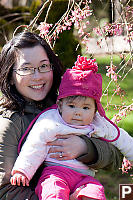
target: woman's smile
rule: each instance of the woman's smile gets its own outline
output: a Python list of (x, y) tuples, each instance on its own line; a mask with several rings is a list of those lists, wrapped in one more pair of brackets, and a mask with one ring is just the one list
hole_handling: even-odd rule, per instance
[(41, 84), (39, 85), (35, 85), (29, 86), (33, 89), (39, 90), (44, 88), (45, 84)]

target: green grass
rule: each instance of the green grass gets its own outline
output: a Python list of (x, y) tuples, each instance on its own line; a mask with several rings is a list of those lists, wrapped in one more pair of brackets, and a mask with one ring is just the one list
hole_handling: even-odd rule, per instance
[[(126, 78), (126, 79), (121, 82), (120, 81), (120, 86), (124, 93), (125, 93), (124, 97), (120, 97), (120, 96), (116, 94), (115, 94), (112, 99), (112, 95), (114, 94), (114, 88), (116, 88), (115, 84), (113, 83), (112, 82), (109, 88), (108, 95), (108, 99), (106, 95), (103, 96), (101, 102), (102, 100), (102, 104), (105, 109), (107, 117), (109, 117), (111, 119), (114, 115), (118, 113), (118, 109), (117, 111), (114, 106), (115, 105), (117, 106), (122, 105), (124, 104), (128, 106), (129, 105), (132, 103), (133, 103), (132, 99), (133, 97), (133, 85), (132, 83), (133, 71), (131, 72), (130, 72)], [(127, 116), (127, 117), (122, 119), (118, 125), (118, 126), (123, 128), (133, 136), (133, 122), (132, 124), (133, 118), (133, 114), (131, 111)], [(103, 76), (103, 91), (107, 88), (107, 84), (108, 86), (110, 80), (109, 79), (104, 73)], [(107, 100), (110, 104), (114, 105), (113, 106), (111, 106), (107, 107)]]
[(119, 198), (119, 184), (128, 184), (133, 183), (133, 182), (130, 176), (128, 175), (130, 174), (122, 174), (120, 170), (118, 171), (117, 169), (116, 171), (111, 173), (112, 172), (108, 172), (101, 170), (96, 174), (96, 178), (102, 183), (100, 184), (103, 184), (105, 191), (106, 199), (109, 200), (118, 200)]
[[(112, 95), (114, 94), (114, 89), (116, 89), (116, 85), (112, 81), (109, 87), (108, 94), (108, 98), (107, 96), (107, 92), (106, 92), (101, 101), (103, 106), (105, 109), (107, 117), (108, 117), (111, 119), (114, 115), (118, 113), (118, 110), (114, 110), (114, 106), (110, 106), (113, 105), (117, 105), (115, 106), (123, 105), (123, 104), (128, 106), (129, 105), (132, 103), (133, 103), (133, 85), (132, 80), (133, 74), (133, 70), (131, 71), (130, 72), (122, 82), (122, 80), (126, 73), (130, 68), (131, 67), (130, 65), (126, 65), (125, 71), (122, 71), (120, 72), (121, 78), (118, 79), (118, 84), (119, 82), (120, 87), (123, 91), (124, 95), (124, 97), (120, 97), (120, 96), (115, 94), (112, 99)], [(110, 57), (108, 56), (104, 56), (106, 57), (96, 57), (96, 61), (97, 61), (99, 67), (99, 71), (102, 75), (103, 79), (103, 94), (108, 85), (111, 80), (110, 78), (106, 76), (106, 73), (105, 66), (110, 65)], [(131, 112), (125, 117), (127, 118), (123, 118), (118, 124), (119, 127), (124, 128), (127, 132), (133, 136), (133, 122), (132, 124), (133, 118), (133, 112)], [(118, 55), (114, 55), (113, 58), (113, 64), (117, 66), (119, 71), (121, 64), (121, 60), (119, 56)], [(107, 107), (107, 103), (108, 101), (111, 105)], [(129, 58), (129, 56), (126, 57)]]

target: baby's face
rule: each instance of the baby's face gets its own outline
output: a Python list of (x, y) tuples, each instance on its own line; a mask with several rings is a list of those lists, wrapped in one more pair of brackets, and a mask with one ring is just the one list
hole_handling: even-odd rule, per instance
[(76, 98), (71, 100), (71, 99), (68, 100), (67, 98), (63, 99), (60, 106), (60, 110), (63, 120), (67, 123), (73, 125), (80, 125), (80, 126), (84, 125), (88, 125), (92, 122), (95, 115), (95, 100), (91, 98), (87, 97), (83, 97), (79, 96), (81, 97), (76, 97)]

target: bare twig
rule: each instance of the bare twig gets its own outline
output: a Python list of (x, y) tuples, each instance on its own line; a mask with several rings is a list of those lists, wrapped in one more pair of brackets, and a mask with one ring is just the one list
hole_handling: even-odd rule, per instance
[(47, 4), (48, 3), (54, 0), (47, 0), (43, 5), (39, 11), (36, 16), (29, 25), (28, 28), (28, 29), (32, 31), (38, 19), (42, 13), (44, 9)]

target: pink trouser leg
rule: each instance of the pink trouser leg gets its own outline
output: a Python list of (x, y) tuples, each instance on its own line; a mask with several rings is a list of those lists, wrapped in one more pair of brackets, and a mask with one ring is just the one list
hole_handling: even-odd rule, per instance
[(52, 199), (57, 200), (69, 200), (69, 195), (70, 191), (68, 186), (66, 182), (65, 184), (65, 181), (60, 178), (53, 175), (50, 175), (50, 177), (44, 180), (41, 184), (42, 185), (38, 185), (36, 189), (36, 192), (39, 198), (39, 200), (54, 200)]

